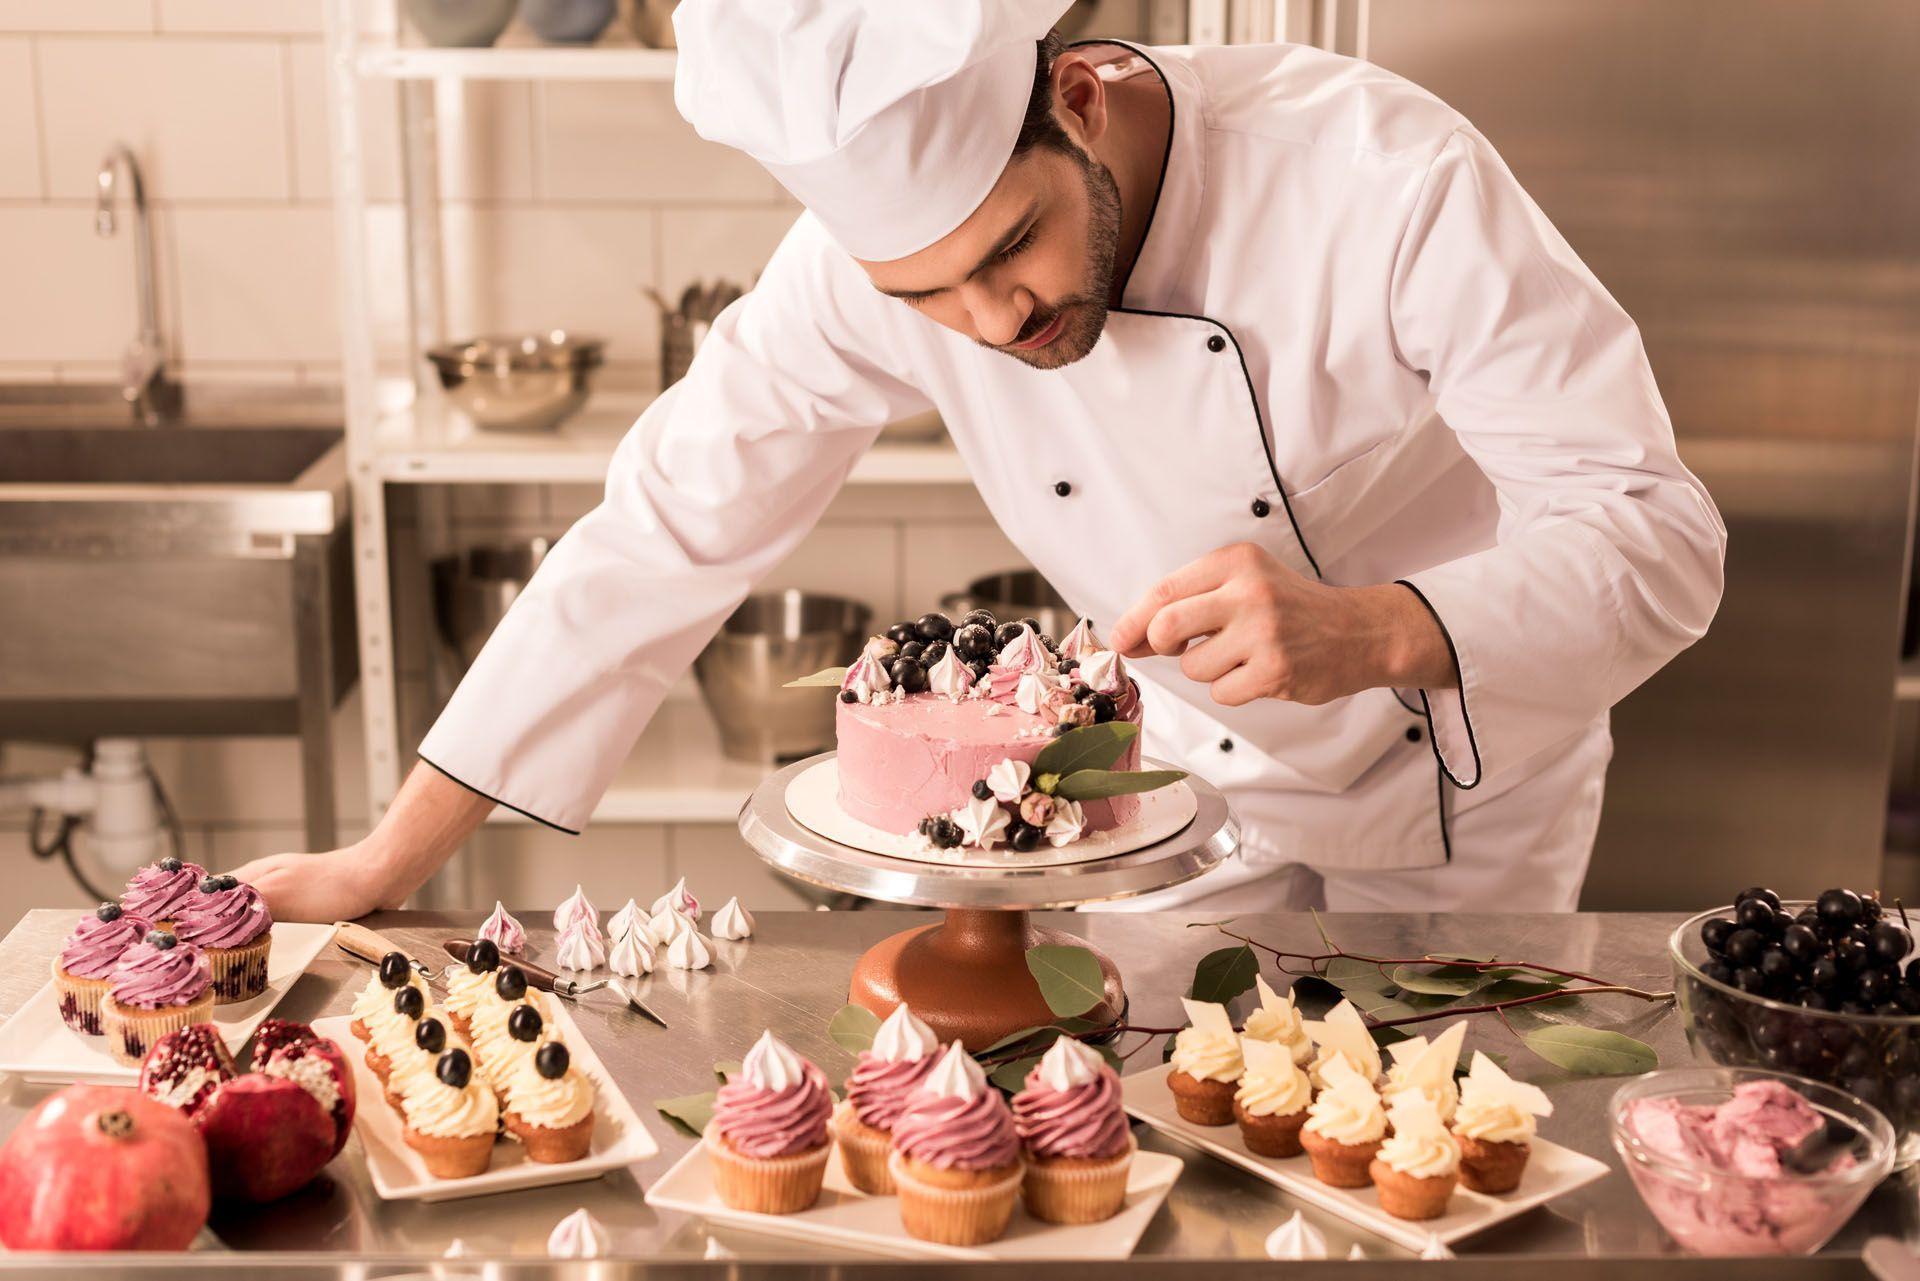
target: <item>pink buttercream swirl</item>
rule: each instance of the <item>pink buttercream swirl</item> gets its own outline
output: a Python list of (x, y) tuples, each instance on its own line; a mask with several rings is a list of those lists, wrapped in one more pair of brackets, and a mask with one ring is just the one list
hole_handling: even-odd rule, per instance
[(1061, 1092), (1044, 1085), (1037, 1067), (1026, 1077), (1025, 1088), (1013, 1101), (1015, 1129), (1029, 1151), (1037, 1156), (1097, 1159), (1117, 1156), (1128, 1147), (1129, 1129), (1121, 1104), (1118, 1076), (1104, 1065), (1093, 1080)]
[(939, 1059), (935, 1054), (918, 1060), (888, 1061), (863, 1052), (846, 1086), (847, 1096), (861, 1122), (876, 1129), (891, 1130), (920, 1084), (930, 1073)]
[(814, 1065), (805, 1063), (801, 1080), (786, 1090), (771, 1090), (739, 1076), (719, 1089), (712, 1123), (717, 1133), (742, 1155), (763, 1159), (797, 1154), (822, 1147), (828, 1140), (827, 1128), (834, 1104), (823, 1074)]
[(175, 910), (175, 933), (182, 941), (201, 947), (235, 948), (258, 940), (272, 925), (272, 918), (263, 898), (252, 886), (242, 883), (228, 889), (204, 892), (197, 889)]
[(66, 940), (59, 955), (59, 966), (71, 977), (99, 980), (108, 978), (122, 955), (153, 928), (151, 922), (144, 918), (124, 912), (112, 921), (104, 921), (92, 913), (82, 917)]
[(199, 882), (206, 874), (205, 869), (197, 864), (183, 862), (179, 870), (168, 872), (157, 863), (142, 868), (129, 882), (121, 898), (121, 905), (127, 913), (151, 920), (171, 919), (171, 915), (197, 888)]
[(146, 1009), (186, 1005), (197, 999), (211, 984), (210, 967), (199, 949), (190, 943), (180, 942), (169, 948), (161, 948), (143, 940), (128, 949), (117, 964), (111, 976), (110, 997), (121, 1004)]
[(937, 1168), (975, 1171), (1004, 1168), (1020, 1161), (1020, 1142), (1012, 1116), (999, 1092), (985, 1087), (971, 1099), (920, 1092), (892, 1125), (893, 1146), (905, 1156)]

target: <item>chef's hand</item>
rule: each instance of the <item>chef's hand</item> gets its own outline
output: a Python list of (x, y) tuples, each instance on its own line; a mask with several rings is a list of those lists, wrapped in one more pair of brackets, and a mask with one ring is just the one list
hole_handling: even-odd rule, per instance
[(355, 919), (379, 908), (398, 906), (404, 895), (391, 895), (381, 879), (380, 871), (359, 844), (323, 853), (283, 853), (262, 857), (233, 870), (234, 875), (260, 892), (275, 920), (325, 922)]
[(1212, 552), (1163, 579), (1114, 625), (1108, 642), (1125, 657), (1179, 656), (1185, 676), (1210, 685), (1214, 702), (1230, 707), (1269, 697), (1316, 706), (1372, 687), (1447, 688), (1458, 682), (1448, 643), (1434, 618), (1412, 591), (1398, 584), (1339, 588), (1302, 577), (1257, 545), (1241, 543)]

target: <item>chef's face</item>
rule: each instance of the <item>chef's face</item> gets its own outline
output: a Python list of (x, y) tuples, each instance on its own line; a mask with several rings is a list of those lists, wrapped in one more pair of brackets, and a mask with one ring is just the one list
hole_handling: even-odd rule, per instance
[(1031, 147), (1012, 159), (989, 196), (963, 225), (926, 250), (895, 261), (861, 263), (876, 287), (953, 330), (1038, 369), (1056, 369), (1081, 359), (1095, 347), (1106, 321), (1120, 221), (1120, 196), (1109, 169), (1071, 139)]

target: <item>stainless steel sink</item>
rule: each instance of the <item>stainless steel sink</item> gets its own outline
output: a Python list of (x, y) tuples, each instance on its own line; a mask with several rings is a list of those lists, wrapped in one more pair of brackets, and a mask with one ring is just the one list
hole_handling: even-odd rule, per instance
[(298, 734), (302, 739), (308, 842), (323, 849), (335, 841), (330, 712), (357, 674), (344, 442), (339, 406), (303, 388), (227, 388), (187, 394), (179, 421), (137, 426), (117, 387), (0, 387), (0, 737), (77, 743), (104, 736)]

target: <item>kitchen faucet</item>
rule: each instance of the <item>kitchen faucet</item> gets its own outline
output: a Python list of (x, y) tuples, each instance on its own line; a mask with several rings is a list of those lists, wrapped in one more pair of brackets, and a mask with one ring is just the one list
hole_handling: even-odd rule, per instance
[(155, 280), (151, 224), (141, 172), (135, 156), (124, 143), (114, 143), (103, 159), (97, 175), (96, 233), (107, 238), (116, 233), (115, 203), (120, 171), (124, 169), (135, 219), (134, 241), (138, 297), (138, 332), (122, 359), (122, 394), (141, 424), (153, 427), (179, 409), (179, 387), (166, 378), (164, 341), (160, 329)]

